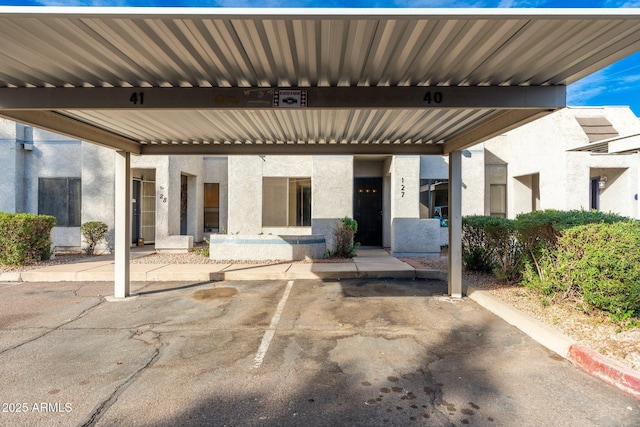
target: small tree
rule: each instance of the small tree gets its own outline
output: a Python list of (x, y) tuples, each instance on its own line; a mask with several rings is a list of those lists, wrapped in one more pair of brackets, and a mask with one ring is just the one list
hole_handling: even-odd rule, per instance
[(92, 222), (86, 222), (81, 225), (81, 232), (83, 237), (87, 244), (84, 252), (88, 255), (93, 255), (97, 244), (101, 242), (105, 238), (108, 231), (108, 227), (105, 223), (98, 221)]
[(340, 220), (334, 229), (335, 245), (335, 250), (333, 256), (341, 258), (353, 258), (359, 245), (358, 243), (354, 243), (354, 236), (357, 231), (358, 226), (356, 221), (353, 219), (346, 216)]

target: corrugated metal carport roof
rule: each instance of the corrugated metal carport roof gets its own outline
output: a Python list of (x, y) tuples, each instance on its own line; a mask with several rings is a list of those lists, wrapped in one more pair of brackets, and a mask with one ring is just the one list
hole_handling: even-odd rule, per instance
[[(637, 10), (569, 10), (309, 9), (212, 9), (30, 8), (0, 7), (0, 115), (117, 148), (143, 154), (266, 153), (398, 152), (443, 153), (463, 148), (563, 106), (565, 86), (640, 49), (640, 15)], [(306, 108), (273, 108), (274, 89), (361, 88), (357, 93), (334, 91), (320, 107), (314, 107), (311, 94)], [(388, 109), (383, 102), (396, 96), (387, 88), (414, 88), (419, 102), (445, 88), (453, 88), (440, 103), (402, 102)], [(154, 104), (150, 101), (162, 90), (174, 90), (162, 99), (183, 97), (175, 88), (191, 88), (211, 98), (211, 108), (186, 96), (184, 105)], [(145, 93), (147, 105), (99, 104), (122, 94)], [(501, 105), (504, 87), (538, 88), (555, 85), (561, 91), (533, 92), (504, 96), (505, 104)], [(463, 89), (472, 87), (487, 87), (485, 101)], [(262, 104), (245, 103), (242, 94), (265, 97)], [(46, 103), (38, 93), (47, 88), (55, 89)], [(63, 89), (71, 94), (67, 103), (56, 103)], [(95, 98), (88, 88), (104, 88)], [(359, 108), (356, 97), (368, 100)], [(32, 92), (10, 92), (25, 87)], [(112, 88), (129, 88), (115, 93)]]

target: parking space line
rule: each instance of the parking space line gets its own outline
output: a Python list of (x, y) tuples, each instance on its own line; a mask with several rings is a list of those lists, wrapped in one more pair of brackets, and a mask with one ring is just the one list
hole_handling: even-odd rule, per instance
[(274, 315), (269, 326), (264, 335), (257, 353), (256, 354), (254, 360), (253, 369), (258, 369), (261, 365), (272, 340), (275, 334), (276, 329), (293, 285), (295, 281), (291, 280), (287, 284), (284, 294), (279, 302)]

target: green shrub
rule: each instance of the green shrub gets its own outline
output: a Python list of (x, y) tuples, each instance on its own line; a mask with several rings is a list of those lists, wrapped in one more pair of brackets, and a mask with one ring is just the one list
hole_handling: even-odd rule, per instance
[(493, 253), (494, 262), (497, 266), (492, 270), (495, 275), (502, 279), (514, 281), (520, 278), (522, 266), (523, 252), (522, 244), (517, 237), (514, 221), (503, 218), (496, 217), (492, 217), (493, 219), (487, 223), (486, 228), (487, 241)]
[(0, 263), (12, 265), (22, 265), (31, 264), (45, 259), (49, 259), (51, 255), (51, 243), (50, 234), (52, 229), (55, 225), (55, 217), (44, 215), (38, 215), (23, 213), (14, 214), (10, 213), (0, 212)]
[(105, 223), (98, 221), (92, 222), (86, 222), (81, 225), (80, 229), (84, 240), (88, 244), (85, 248), (85, 253), (88, 255), (93, 255), (97, 244), (101, 242), (106, 236), (108, 231), (108, 227)]
[(357, 231), (357, 221), (348, 217), (343, 217), (336, 225), (333, 232), (335, 240), (335, 251), (328, 251), (325, 255), (326, 257), (349, 258), (353, 258), (359, 245), (358, 243), (354, 243), (354, 236)]
[(516, 237), (516, 231), (512, 220), (491, 216), (467, 216), (462, 219), (462, 257), (465, 268), (472, 271), (492, 272), (502, 279), (513, 280), (519, 278), (522, 255), (521, 245)]
[(206, 258), (210, 258), (210, 239), (204, 236), (203, 241), (205, 244), (205, 246), (199, 247), (195, 249), (194, 250), (195, 253)]
[(544, 280), (544, 272), (540, 264), (542, 258), (546, 256), (556, 248), (557, 241), (562, 231), (578, 226), (595, 223), (611, 223), (629, 220), (626, 218), (615, 214), (596, 211), (575, 210), (569, 211), (543, 210), (517, 215), (514, 225), (517, 232), (517, 237), (527, 255), (527, 262), (533, 263), (539, 276)]
[(486, 230), (486, 226), (492, 219), (492, 217), (486, 216), (466, 216), (462, 218), (462, 259), (464, 267), (469, 271), (491, 272), (497, 265), (488, 241)]
[(542, 255), (539, 262), (543, 274), (536, 278), (532, 275), (525, 275), (525, 281), (528, 286), (537, 288), (548, 294), (578, 301), (586, 308), (596, 308), (607, 312), (617, 321), (623, 321), (632, 317), (640, 317), (640, 222), (627, 220), (622, 222), (591, 224), (574, 227), (564, 230), (557, 239), (555, 248)]

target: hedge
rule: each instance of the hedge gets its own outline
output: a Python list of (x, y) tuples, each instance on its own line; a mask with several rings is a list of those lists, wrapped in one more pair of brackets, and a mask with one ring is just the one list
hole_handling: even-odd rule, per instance
[(473, 271), (492, 272), (502, 279), (514, 280), (519, 277), (520, 268), (522, 257), (522, 247), (517, 238), (513, 220), (490, 216), (467, 216), (462, 218), (462, 258), (465, 269)]
[(38, 215), (23, 213), (16, 214), (12, 213), (0, 212), (0, 264), (23, 265), (34, 263), (44, 259), (49, 259), (51, 255), (51, 246), (50, 233), (56, 222), (55, 217), (46, 215)]
[(558, 238), (564, 230), (583, 225), (597, 223), (614, 223), (628, 220), (628, 218), (612, 213), (605, 213), (593, 210), (589, 211), (581, 210), (562, 211), (554, 210), (543, 210), (518, 215), (514, 223), (517, 233), (517, 238), (521, 243), (527, 256), (525, 263), (531, 263), (540, 277), (544, 278), (544, 273), (540, 265), (540, 259), (556, 249)]
[(591, 224), (579, 226), (564, 230), (558, 238), (554, 249), (543, 254), (539, 260), (539, 264), (542, 274), (534, 276), (531, 271), (525, 275), (525, 284), (539, 289), (548, 294), (578, 301), (587, 309), (596, 308), (607, 312), (618, 322), (634, 317), (640, 317), (640, 222), (627, 220), (622, 222)]
[(462, 218), (462, 257), (465, 268), (469, 270), (492, 272), (499, 277), (515, 281), (522, 278), (522, 283), (553, 297), (577, 301), (585, 310), (596, 309), (608, 312), (616, 322), (633, 318), (631, 325), (640, 324), (637, 320), (640, 316), (640, 222), (614, 214), (591, 211), (565, 211), (547, 210), (521, 214), (514, 220), (485, 216), (470, 216)]

